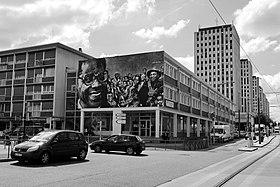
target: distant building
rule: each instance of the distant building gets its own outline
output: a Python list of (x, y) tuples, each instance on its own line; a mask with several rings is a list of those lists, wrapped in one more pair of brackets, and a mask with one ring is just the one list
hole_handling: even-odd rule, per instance
[(255, 117), (258, 115), (258, 102), (259, 86), (259, 77), (254, 76), (252, 77), (253, 85), (253, 103), (252, 101), (253, 107), (253, 113)]
[(76, 68), (79, 60), (84, 60), (92, 58), (92, 57), (62, 44), (58, 43), (54, 43), (50, 44), (8, 50), (0, 52), (0, 126), (0, 130), (17, 127), (22, 124), (23, 119), (27, 125), (32, 124), (38, 124), (45, 125), (49, 128), (63, 128), (65, 110), (66, 68)]
[(247, 129), (249, 124), (253, 125), (254, 124), (253, 107), (253, 80), (252, 73), (253, 75), (251, 62), (247, 59), (242, 59), (240, 60), (241, 66), (241, 90), (240, 94), (241, 98), (241, 109), (240, 114), (241, 130), (245, 130)]

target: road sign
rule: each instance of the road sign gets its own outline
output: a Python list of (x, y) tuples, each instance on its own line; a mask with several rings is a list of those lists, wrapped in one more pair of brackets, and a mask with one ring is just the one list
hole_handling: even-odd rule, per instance
[(119, 124), (126, 124), (126, 120), (121, 119), (117, 119), (116, 122)]
[(126, 117), (126, 114), (124, 113), (116, 113), (116, 117)]

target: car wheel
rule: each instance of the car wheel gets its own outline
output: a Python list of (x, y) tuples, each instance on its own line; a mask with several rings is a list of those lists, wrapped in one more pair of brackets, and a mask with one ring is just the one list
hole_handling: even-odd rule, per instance
[(83, 149), (81, 149), (78, 154), (77, 159), (80, 160), (85, 160), (87, 154), (85, 150)]
[(139, 155), (143, 152), (139, 150), (140, 151), (136, 151), (136, 155)]
[(100, 153), (102, 151), (101, 147), (97, 145), (98, 146), (95, 146), (94, 150), (96, 153)]
[(40, 157), (40, 163), (46, 165), (44, 164), (48, 164), (50, 161), (50, 154), (47, 152), (43, 152)]
[(132, 147), (128, 147), (126, 150), (126, 153), (129, 155), (133, 155), (134, 151)]

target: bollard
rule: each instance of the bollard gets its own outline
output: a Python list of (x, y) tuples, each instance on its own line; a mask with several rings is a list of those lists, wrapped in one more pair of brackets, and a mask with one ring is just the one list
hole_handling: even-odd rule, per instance
[(8, 152), (7, 157), (9, 160), (10, 152), (10, 145), (8, 145)]

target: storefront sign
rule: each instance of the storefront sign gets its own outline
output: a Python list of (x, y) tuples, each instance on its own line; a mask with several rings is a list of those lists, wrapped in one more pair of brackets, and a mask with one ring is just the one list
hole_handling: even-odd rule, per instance
[(167, 107), (174, 108), (174, 102), (167, 100), (166, 99), (166, 103), (165, 101)]

